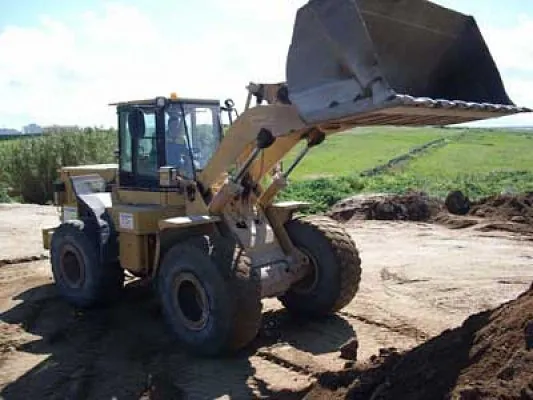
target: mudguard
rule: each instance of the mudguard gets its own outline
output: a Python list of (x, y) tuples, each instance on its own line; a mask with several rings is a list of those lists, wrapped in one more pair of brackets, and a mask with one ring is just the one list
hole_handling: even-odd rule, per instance
[(105, 192), (106, 182), (100, 175), (86, 175), (84, 176), (76, 176), (70, 177), (74, 193), (77, 199), (79, 219), (84, 222), (84, 232), (91, 237), (97, 245), (100, 255), (101, 262), (110, 262), (118, 259), (118, 236), (111, 216), (108, 210), (112, 207), (111, 193)]

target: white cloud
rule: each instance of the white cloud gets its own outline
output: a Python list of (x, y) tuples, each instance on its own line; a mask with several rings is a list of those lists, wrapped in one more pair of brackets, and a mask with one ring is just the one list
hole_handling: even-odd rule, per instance
[(533, 72), (533, 47), (531, 44), (531, 38), (533, 38), (533, 17), (522, 15), (517, 19), (517, 23), (514, 26), (506, 28), (499, 28), (487, 27), (483, 30), (486, 40), (494, 53), (497, 57), (497, 62), (500, 67), (504, 69), (511, 69), (521, 71)]
[[(275, 81), (284, 79), (286, 54), (291, 38), (293, 20), (296, 9), (307, 1), (272, 0), (268, 2), (260, 0), (213, 0), (212, 13), (218, 17), (213, 23), (204, 23), (197, 29), (201, 34), (188, 35), (184, 31), (170, 35), (154, 20), (131, 5), (112, 3), (102, 8), (80, 14), (78, 18), (67, 21), (60, 21), (51, 16), (43, 16), (37, 26), (30, 28), (8, 26), (0, 34), (0, 120), (20, 120), (23, 112), (26, 122), (91, 125), (103, 123), (107, 125), (115, 125), (114, 110), (106, 105), (111, 101), (168, 95), (173, 90), (184, 96), (217, 98), (232, 97), (241, 105), (245, 97), (244, 86), (250, 81)], [(533, 36), (533, 18), (524, 16), (510, 30), (482, 26), (483, 32), (501, 70), (510, 95), (518, 104), (533, 105), (533, 49), (527, 41)]]
[(533, 107), (533, 48), (531, 45), (531, 38), (533, 38), (533, 17), (522, 15), (517, 18), (517, 23), (511, 27), (505, 28), (492, 27), (488, 26), (482, 28), (484, 36), (497, 64), (501, 71), (505, 86), (511, 97), (517, 104), (526, 106)]
[[(518, 105), (533, 108), (533, 48), (530, 41), (533, 36), (533, 16), (519, 15), (514, 25), (503, 27), (495, 27), (480, 23), (480, 28), (495, 61), (501, 73), (505, 88), (511, 99)], [(533, 113), (527, 113), (514, 116), (481, 122), (475, 124), (485, 126), (514, 125), (518, 126), (533, 125)]]
[[(0, 90), (4, 95), (0, 99), (0, 120), (12, 116), (15, 103), (18, 115), (22, 109), (31, 120), (43, 124), (59, 123), (88, 125), (102, 123), (114, 125), (114, 111), (106, 105), (111, 101), (168, 95), (172, 90), (183, 96), (222, 98), (226, 96), (244, 96), (244, 86), (252, 79), (269, 80), (283, 79), (286, 48), (280, 50), (278, 36), (286, 36), (286, 46), (290, 42), (291, 9), (284, 7), (286, 26), (279, 25), (272, 36), (259, 35), (254, 30), (247, 34), (239, 29), (237, 25), (254, 25), (254, 20), (238, 24), (234, 13), (233, 21), (224, 21), (226, 27), (222, 38), (215, 26), (200, 36), (184, 40), (178, 35), (171, 37), (164, 34), (157, 24), (135, 7), (121, 4), (109, 4), (103, 10), (83, 13), (77, 21), (61, 22), (49, 17), (42, 17), (39, 25), (33, 28), (7, 27), (0, 35)], [(231, 1), (220, 9), (229, 12), (235, 4)]]

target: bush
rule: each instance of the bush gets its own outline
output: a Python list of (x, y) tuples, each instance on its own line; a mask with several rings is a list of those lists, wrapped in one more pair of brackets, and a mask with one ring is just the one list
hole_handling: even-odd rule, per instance
[(0, 203), (7, 203), (11, 202), (11, 199), (8, 194), (7, 187), (6, 187), (0, 183)]
[(306, 211), (313, 213), (324, 212), (337, 202), (363, 189), (362, 181), (358, 178), (350, 177), (340, 177), (338, 178), (321, 178), (314, 180), (310, 180), (298, 181), (289, 185), (280, 195), (280, 199), (284, 200), (288, 199), (292, 200), (307, 201), (313, 205)]
[(453, 176), (423, 176), (406, 173), (391, 173), (370, 177), (345, 177), (298, 181), (289, 185), (280, 195), (281, 200), (297, 200), (311, 202), (312, 206), (306, 212), (313, 213), (321, 213), (326, 211), (338, 201), (361, 192), (403, 194), (409, 191), (422, 191), (432, 196), (444, 199), (450, 191), (460, 190), (473, 200), (503, 192), (512, 193), (520, 193), (533, 191), (533, 172), (527, 171), (494, 171), (489, 173), (461, 174)]
[(14, 192), (18, 194), (26, 202), (44, 204), (52, 200), (53, 194), (53, 182), (58, 178), (58, 169), (62, 166), (114, 162), (113, 150), (117, 147), (115, 132), (98, 131), (83, 133), (79, 132), (44, 135), (43, 136), (13, 140), (0, 144), (0, 180)]

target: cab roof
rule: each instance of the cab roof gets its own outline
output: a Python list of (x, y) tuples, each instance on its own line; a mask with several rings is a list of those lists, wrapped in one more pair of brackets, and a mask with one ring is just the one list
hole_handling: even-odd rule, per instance
[(118, 107), (122, 106), (135, 105), (151, 105), (156, 106), (157, 99), (165, 98), (166, 104), (180, 104), (178, 103), (189, 104), (212, 105), (220, 106), (220, 101), (215, 99), (206, 99), (184, 98), (174, 98), (159, 97), (155, 98), (142, 100), (135, 100), (125, 101), (110, 103), (109, 105)]

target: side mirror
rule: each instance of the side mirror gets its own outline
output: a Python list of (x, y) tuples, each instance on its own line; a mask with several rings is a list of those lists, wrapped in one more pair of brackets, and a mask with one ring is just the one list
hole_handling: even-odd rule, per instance
[(134, 109), (128, 112), (128, 125), (131, 135), (135, 138), (140, 138), (144, 137), (145, 131), (145, 126), (144, 113), (139, 109)]
[(234, 109), (235, 108), (235, 104), (234, 101), (230, 98), (229, 98), (225, 100), (224, 104), (227, 111), (230, 111)]

